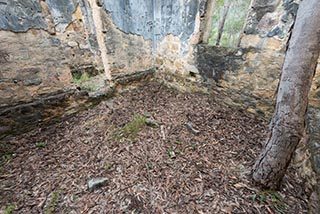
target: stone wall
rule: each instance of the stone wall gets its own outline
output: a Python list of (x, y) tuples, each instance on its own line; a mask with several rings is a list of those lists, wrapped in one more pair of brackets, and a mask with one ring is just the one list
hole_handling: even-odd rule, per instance
[[(200, 17), (199, 13), (200, 9), (200, 0), (194, 0), (184, 1), (146, 0), (126, 1), (122, 0), (118, 1), (109, 1), (105, 0), (103, 6), (107, 12), (106, 16), (110, 16), (112, 20), (110, 24), (114, 24), (119, 31), (137, 36), (135, 38), (129, 37), (125, 46), (137, 44), (136, 49), (137, 53), (143, 46), (143, 41), (149, 41), (148, 45), (152, 45), (152, 50), (148, 49), (148, 54), (141, 52), (137, 56), (143, 58), (145, 63), (151, 59), (146, 56), (152, 52), (153, 65), (161, 71), (168, 72), (177, 72), (184, 74), (190, 71), (198, 72), (193, 65), (193, 47), (198, 42), (199, 38)], [(113, 66), (120, 71), (125, 68), (128, 62), (125, 57), (119, 64), (119, 56), (127, 54), (135, 54), (126, 52), (124, 53), (119, 52), (114, 54)], [(110, 44), (117, 46), (123, 45), (123, 39), (118, 40), (119, 36), (115, 37), (107, 36), (111, 42), (106, 41), (106, 44)]]
[[(208, 80), (212, 79), (220, 86), (234, 90), (240, 91), (246, 94), (252, 94), (268, 100), (273, 100), (278, 83), (285, 55), (288, 40), (295, 17), (297, 12), (299, 0), (254, 0), (251, 4), (248, 14), (247, 21), (240, 42), (239, 47), (233, 48), (214, 47), (200, 44), (196, 50), (196, 65), (203, 79)], [(315, 103), (318, 102), (314, 98), (319, 95), (319, 79), (320, 75), (317, 75), (314, 82), (311, 100)]]
[[(173, 74), (182, 76), (186, 79), (201, 80), (240, 94), (245, 99), (239, 99), (240, 104), (249, 103), (254, 111), (266, 114), (272, 112), (272, 106), (292, 25), (298, 8), (299, 0), (254, 0), (251, 5), (239, 48), (235, 49), (198, 45), (205, 15), (206, 0), (183, 0), (177, 1), (155, 0), (24, 0), (0, 0), (0, 139), (8, 133), (19, 132), (27, 127), (31, 128), (39, 123), (53, 120), (58, 117), (67, 116), (98, 102), (99, 98), (92, 98), (98, 96), (108, 96), (114, 92), (113, 83), (126, 84), (153, 74), (153, 68), (157, 68), (159, 74)], [(311, 116), (310, 125), (315, 128), (310, 130), (311, 140), (308, 149), (311, 155), (301, 161), (306, 166), (315, 166), (311, 176), (306, 175), (315, 191), (314, 197), (319, 197), (319, 185), (319, 156), (318, 133), (320, 97), (320, 65), (310, 95)], [(302, 154), (307, 154), (306, 149), (302, 149)], [(315, 176), (316, 182), (312, 180)]]
[[(299, 0), (254, 0), (250, 9), (247, 22), (241, 39), (239, 48), (231, 49), (220, 47), (215, 47), (204, 45), (198, 45), (197, 52), (197, 66), (204, 81), (222, 87), (226, 90), (232, 91), (233, 94), (241, 93), (241, 98), (237, 101), (243, 108), (245, 103), (249, 103), (247, 106), (249, 111), (260, 114), (272, 116), (272, 113), (277, 90), (278, 83), (284, 61), (285, 53), (295, 17), (299, 6)], [(293, 165), (305, 180), (306, 190), (310, 195), (310, 213), (319, 213), (320, 189), (319, 183), (320, 175), (320, 152), (319, 147), (320, 115), (319, 111), (320, 101), (320, 59), (313, 83), (309, 99), (308, 122), (308, 128), (296, 152)]]
[[(248, 19), (244, 29), (244, 33), (241, 38), (240, 48), (245, 49), (252, 49), (252, 51), (244, 55), (243, 56), (246, 62), (245, 66), (241, 69), (233, 80), (228, 83), (233, 87), (240, 84), (240, 87), (249, 89), (259, 96), (263, 96), (265, 98), (272, 99), (274, 95), (278, 82), (285, 54), (288, 39), (297, 11), (299, 1), (289, 0), (254, 0), (249, 11)], [(235, 81), (239, 82), (236, 85)], [(248, 76), (251, 80), (249, 81)]]
[[(195, 46), (200, 41), (200, 26), (202, 6), (204, 1), (193, 0), (191, 1), (186, 1), (181, 5), (173, 5), (173, 7), (166, 5), (157, 9), (156, 14), (156, 24), (160, 22), (160, 26), (155, 31), (156, 41), (160, 41), (156, 44), (155, 53), (155, 66), (158, 68), (159, 72), (171, 73), (180, 75), (186, 78), (191, 78), (193, 79), (198, 77), (198, 70), (195, 66), (194, 56)], [(166, 12), (165, 7), (170, 10)], [(176, 29), (176, 25), (181, 27)], [(172, 22), (171, 19), (177, 19)]]
[[(100, 61), (95, 58), (95, 53), (87, 42), (88, 34), (85, 29), (83, 22), (82, 14), (79, 5), (70, 0), (59, 6), (51, 1), (42, 2), (32, 0), (24, 1), (10, 1), (5, 0), (0, 6), (0, 39), (1, 46), (0, 51), (4, 56), (1, 61), (0, 86), (0, 106), (12, 105), (22, 102), (29, 102), (38, 96), (56, 91), (62, 89), (69, 89), (72, 81), (71, 69), (87, 67), (98, 67)], [(64, 9), (59, 10), (60, 6)]]
[(27, 127), (65, 113), (71, 108), (74, 110), (78, 101), (87, 100), (85, 94), (76, 92), (72, 73), (75, 71), (80, 72), (89, 72), (95, 75), (104, 72), (99, 53), (99, 48), (95, 42), (93, 30), (88, 29), (91, 23), (90, 17), (84, 13), (88, 8), (84, 5), (74, 0), (57, 1), (49, 0), (45, 1), (31, 0), (1, 0), (0, 5), (0, 87), (0, 136), (7, 132), (17, 132), (23, 125)]
[[(26, 105), (31, 105), (52, 100), (56, 97), (62, 106), (71, 106), (75, 107), (79, 104), (73, 96), (78, 96), (75, 90), (88, 91), (86, 96), (95, 91), (102, 95), (104, 90), (113, 84), (121, 75), (125, 77), (136, 72), (149, 71), (156, 66), (163, 70), (167, 67), (173, 72), (177, 70), (197, 70), (192, 66), (193, 52), (193, 44), (197, 43), (197, 32), (199, 28), (199, 0), (165, 1), (151, 0), (121, 0), (117, 1), (97, 0), (0, 0), (0, 130), (0, 134), (21, 127), (22, 120), (15, 118), (26, 118), (24, 114), (28, 114), (28, 124), (35, 124), (61, 114), (62, 112), (55, 114), (54, 105), (34, 105), (40, 108), (28, 108), (27, 112), (18, 110)], [(51, 109), (52, 115), (46, 116), (46, 109)], [(60, 96), (72, 97), (60, 100)], [(156, 63), (159, 59), (163, 60), (161, 64)], [(175, 58), (173, 66), (169, 63)], [(80, 100), (90, 100), (86, 97)]]
[[(272, 101), (274, 98), (280, 75), (290, 34), (298, 8), (300, 0), (254, 0), (248, 14), (248, 19), (241, 38), (239, 48), (219, 48), (208, 46), (199, 46), (197, 53), (197, 67), (204, 78), (214, 79), (220, 86), (240, 91), (246, 94), (252, 94), (261, 98)], [(319, 65), (314, 79), (310, 96), (310, 105), (314, 107), (320, 106), (320, 67)]]

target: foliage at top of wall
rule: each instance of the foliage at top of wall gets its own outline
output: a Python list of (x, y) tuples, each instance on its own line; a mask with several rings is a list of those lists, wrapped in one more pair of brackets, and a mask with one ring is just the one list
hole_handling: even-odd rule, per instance
[[(229, 10), (224, 24), (222, 36), (221, 40), (220, 45), (226, 47), (235, 47), (237, 46), (246, 21), (247, 14), (248, 10), (251, 0), (237, 0), (231, 2)], [(213, 20), (214, 18), (211, 36), (209, 40), (209, 45), (215, 45), (217, 40), (219, 27), (221, 23), (223, 16), (227, 0), (216, 0), (214, 13)]]

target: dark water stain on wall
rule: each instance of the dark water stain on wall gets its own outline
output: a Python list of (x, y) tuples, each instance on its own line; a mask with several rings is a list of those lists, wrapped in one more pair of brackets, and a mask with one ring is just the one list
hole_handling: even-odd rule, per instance
[(200, 74), (205, 80), (212, 79), (216, 82), (218, 82), (223, 79), (226, 71), (237, 72), (240, 68), (243, 63), (242, 55), (237, 54), (238, 50), (236, 49), (231, 49), (223, 47), (210, 46), (206, 45), (197, 45), (196, 65), (199, 70)]

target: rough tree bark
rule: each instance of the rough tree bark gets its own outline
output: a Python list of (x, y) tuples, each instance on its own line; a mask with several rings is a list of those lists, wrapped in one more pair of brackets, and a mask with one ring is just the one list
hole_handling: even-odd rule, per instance
[(211, 34), (213, 22), (214, 11), (215, 5), (215, 0), (208, 0), (206, 9), (205, 22), (205, 27), (204, 32), (202, 36), (202, 42), (206, 44), (210, 41), (209, 40)]
[(219, 26), (217, 39), (216, 42), (216, 46), (219, 46), (220, 44), (220, 43), (222, 36), (225, 23), (229, 10), (231, 2), (231, 0), (226, 0), (224, 7), (224, 13), (221, 21)]
[(319, 57), (320, 47), (320, 0), (304, 0), (300, 5), (286, 55), (278, 90), (276, 107), (274, 115), (270, 125), (270, 134), (266, 142), (265, 147), (260, 155), (253, 168), (253, 177), (254, 181), (267, 188), (278, 189), (293, 154), (303, 134), (305, 118), (308, 102), (308, 95)]

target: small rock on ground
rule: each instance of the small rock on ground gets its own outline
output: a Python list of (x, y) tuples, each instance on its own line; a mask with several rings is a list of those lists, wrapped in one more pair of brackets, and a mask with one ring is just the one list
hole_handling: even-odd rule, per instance
[(108, 178), (102, 177), (97, 177), (99, 178), (94, 178), (89, 180), (87, 184), (89, 190), (92, 190), (106, 185), (108, 180)]

